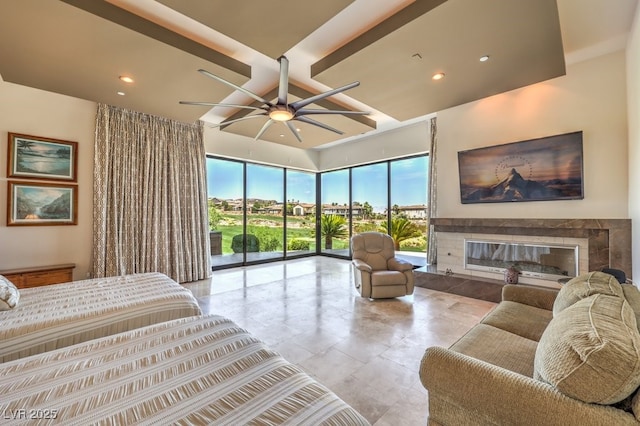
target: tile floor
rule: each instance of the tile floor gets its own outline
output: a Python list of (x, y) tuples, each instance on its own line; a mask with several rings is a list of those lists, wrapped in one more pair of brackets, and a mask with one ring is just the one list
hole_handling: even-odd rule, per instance
[(186, 284), (197, 298), (204, 312), (227, 316), (254, 334), (333, 391), (362, 414), (374, 425), (425, 425), (428, 411), (426, 393), (418, 377), (419, 362), (426, 347), (433, 345), (449, 346), (482, 318), (496, 304), (417, 287), (414, 295), (388, 300), (372, 300), (361, 298), (353, 287), (351, 263), (345, 260), (317, 256), (302, 259), (215, 271), (210, 279)]

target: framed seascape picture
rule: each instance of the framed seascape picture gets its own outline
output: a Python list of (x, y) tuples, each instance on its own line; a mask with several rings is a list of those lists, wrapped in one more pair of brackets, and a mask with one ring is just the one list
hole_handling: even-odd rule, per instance
[(462, 204), (556, 200), (584, 199), (583, 182), (583, 142), (582, 131), (570, 133), (458, 152), (458, 159), (461, 200)]
[(77, 225), (77, 186), (51, 183), (39, 183), (16, 181), (8, 181), (7, 226), (61, 225)]
[(72, 182), (77, 182), (77, 143), (73, 142), (14, 133), (8, 133), (8, 168), (7, 177), (46, 180), (60, 180)]

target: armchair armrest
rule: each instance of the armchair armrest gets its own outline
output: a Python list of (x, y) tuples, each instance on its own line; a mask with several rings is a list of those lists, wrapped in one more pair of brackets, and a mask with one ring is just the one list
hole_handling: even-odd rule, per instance
[(436, 424), (528, 424), (561, 425), (596, 424), (639, 425), (634, 416), (622, 410), (608, 406), (585, 403), (565, 396), (547, 384), (442, 347), (432, 347), (427, 349), (420, 365), (420, 378), (429, 395), (430, 418)]
[(408, 262), (394, 257), (395, 258), (390, 258), (387, 263), (388, 269), (402, 272), (409, 271), (413, 269), (413, 265), (412, 264)]
[(550, 288), (546, 288), (524, 285), (514, 285), (508, 284), (503, 286), (502, 291), (502, 301), (511, 301), (532, 306), (543, 309), (549, 310), (553, 310), (553, 305), (559, 290)]
[(352, 259), (353, 264), (358, 270), (371, 273), (372, 271), (372, 267), (363, 261), (359, 259)]

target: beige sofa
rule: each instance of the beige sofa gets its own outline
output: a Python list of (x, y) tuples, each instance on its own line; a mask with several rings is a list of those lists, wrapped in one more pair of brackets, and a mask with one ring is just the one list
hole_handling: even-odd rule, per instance
[(507, 285), (503, 288), (502, 301), (483, 320), (449, 348), (433, 347), (427, 349), (420, 365), (420, 378), (429, 394), (429, 425), (640, 425), (640, 333), (640, 292), (633, 285), (621, 284), (612, 276), (601, 272), (593, 272), (573, 279), (558, 290), (522, 285)]

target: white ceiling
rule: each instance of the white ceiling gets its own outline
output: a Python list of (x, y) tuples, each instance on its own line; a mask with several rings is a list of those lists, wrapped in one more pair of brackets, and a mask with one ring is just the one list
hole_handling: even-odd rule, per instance
[[(251, 104), (253, 99), (197, 72), (201, 67), (270, 100), (276, 96), (279, 75), (277, 57), (284, 53), (289, 60), (292, 99), (309, 96), (358, 80), (361, 85), (312, 108), (371, 110), (371, 114), (358, 121), (343, 116), (321, 117), (316, 119), (345, 132), (343, 136), (312, 126), (300, 124), (301, 144), (286, 130), (273, 126), (261, 139), (307, 149), (314, 148), (379, 129), (385, 130), (456, 105), (565, 74), (565, 65), (624, 47), (638, 0), (337, 0), (314, 1), (286, 0), (219, 0), (215, 2), (200, 0), (63, 0), (0, 0), (0, 74), (3, 80), (189, 122), (199, 119), (215, 125), (239, 112), (233, 109), (179, 105), (178, 100)], [(262, 125), (260, 118), (231, 124), (221, 130), (253, 137)], [(122, 74), (131, 74), (137, 81), (128, 86), (117, 79)], [(438, 70), (447, 74), (443, 80), (434, 83), (429, 76)], [(477, 61), (482, 53), (492, 56), (487, 63)]]

